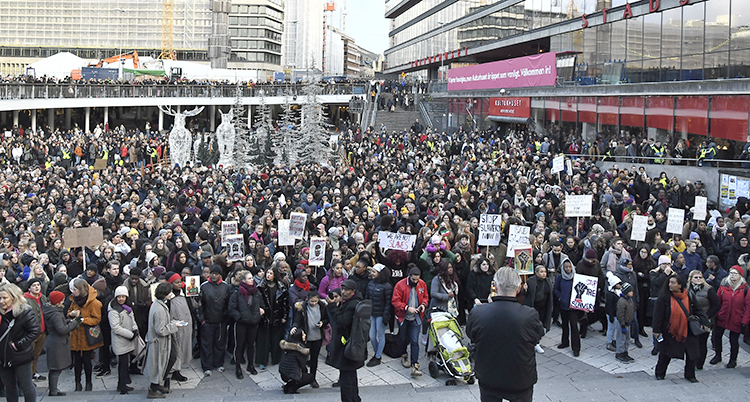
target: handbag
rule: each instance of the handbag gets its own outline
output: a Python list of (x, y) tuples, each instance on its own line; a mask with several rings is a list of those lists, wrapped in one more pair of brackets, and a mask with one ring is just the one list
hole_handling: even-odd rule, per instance
[(331, 324), (326, 324), (326, 326), (322, 328), (323, 340), (322, 345), (325, 346), (329, 344), (330, 344), (332, 337), (332, 329), (330, 325)]
[(86, 337), (87, 342), (89, 346), (93, 346), (103, 342), (103, 334), (99, 325), (94, 325), (92, 326), (84, 324), (84, 329)]
[[(685, 308), (680, 301), (675, 298), (678, 304), (681, 308), (685, 314), (688, 319), (688, 326), (689, 332), (695, 336), (699, 336), (708, 332), (703, 328), (700, 317), (694, 314), (689, 314)], [(688, 298), (689, 302), (691, 300)], [(674, 295), (671, 296), (674, 297)]]

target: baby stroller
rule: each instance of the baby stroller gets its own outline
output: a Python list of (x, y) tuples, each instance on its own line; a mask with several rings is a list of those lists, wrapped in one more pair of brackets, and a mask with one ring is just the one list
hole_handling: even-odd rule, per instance
[(432, 378), (437, 378), (441, 370), (453, 378), (446, 380), (445, 385), (457, 385), (457, 380), (462, 380), (469, 384), (474, 384), (475, 378), (469, 356), (469, 350), (462, 343), (464, 335), (457, 321), (453, 316), (446, 312), (435, 310), (431, 313), (429, 327), (429, 335), (427, 349), (427, 354), (429, 361), (429, 372)]

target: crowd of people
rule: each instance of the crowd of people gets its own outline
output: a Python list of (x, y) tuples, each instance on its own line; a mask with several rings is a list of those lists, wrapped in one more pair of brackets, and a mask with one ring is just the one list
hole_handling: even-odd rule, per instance
[[(572, 162), (572, 173), (551, 174), (552, 156), (536, 148), (534, 135), (519, 131), (502, 136), (494, 130), (445, 134), (426, 129), (419, 133), (406, 130), (390, 135), (369, 130), (344, 133), (339, 137), (347, 158), (331, 166), (309, 165), (262, 167), (254, 170), (202, 167), (169, 167), (147, 160), (152, 148), (167, 148), (160, 134), (111, 130), (100, 133), (25, 133), (23, 137), (43, 152), (17, 162), (5, 157), (0, 176), (0, 315), (1, 377), (8, 402), (17, 402), (20, 388), (27, 401), (34, 401), (34, 382), (46, 379), (36, 366), (45, 348), (50, 396), (63, 395), (57, 384), (61, 371), (73, 366), (75, 391), (92, 390), (92, 376), (107, 377), (117, 365), (118, 392), (132, 392), (130, 375), (145, 372), (149, 381), (148, 398), (163, 398), (170, 390), (170, 382), (187, 380), (182, 370), (198, 358), (205, 377), (229, 368), (240, 379), (277, 365), (287, 394), (309, 384), (315, 389), (319, 357), (339, 370), (342, 401), (358, 401), (357, 368), (380, 365), (388, 333), (398, 333), (395, 349), (410, 376), (422, 376), (419, 358), (433, 309), (444, 310), (465, 326), (476, 308), (512, 296), (505, 290), (518, 286), (519, 296), (547, 332), (555, 324), (563, 327), (559, 348), (580, 354), (582, 337), (597, 329), (607, 336), (601, 343), (623, 364), (633, 361), (628, 354), (630, 339), (639, 348), (651, 325), (653, 354), (659, 354), (655, 377), (663, 380), (671, 358), (685, 359), (685, 378), (696, 382), (695, 369), (703, 368), (710, 338), (715, 352), (709, 364), (722, 362), (722, 336), (728, 331), (731, 345), (727, 367), (735, 368), (741, 334), (749, 341), (750, 305), (746, 281), (750, 249), (746, 225), (750, 223), (750, 201), (741, 197), (734, 208), (702, 221), (692, 219), (696, 195), (707, 195), (701, 183), (682, 177), (649, 177), (642, 168), (602, 170), (583, 154)], [(506, 257), (510, 225), (530, 226), (534, 273), (517, 285), (505, 269), (514, 263)], [(593, 313), (570, 309), (575, 274), (598, 277), (598, 299)], [(498, 246), (478, 246), (480, 218), (484, 213), (502, 215), (502, 240)], [(291, 246), (280, 245), (279, 224), (295, 212), (306, 214), (304, 235)], [(90, 247), (66, 247), (66, 228), (102, 227), (103, 241)], [(565, 196), (593, 194), (593, 216), (580, 219), (565, 217)], [(377, 240), (383, 231), (417, 236), (412, 250), (383, 249)], [(235, 221), (244, 246), (241, 259), (232, 258), (223, 237), (222, 222)], [(103, 149), (119, 150), (105, 169), (89, 169), (94, 159), (70, 150), (75, 143), (95, 155)], [(369, 353), (346, 344), (362, 344), (360, 303), (370, 300)], [(667, 234), (667, 209), (685, 209), (683, 233)], [(324, 265), (311, 265), (310, 237), (325, 237)], [(634, 216), (649, 217), (645, 243), (630, 240)], [(478, 366), (479, 386), (505, 394), (492, 379)], [(538, 334), (529, 348), (542, 354)]]

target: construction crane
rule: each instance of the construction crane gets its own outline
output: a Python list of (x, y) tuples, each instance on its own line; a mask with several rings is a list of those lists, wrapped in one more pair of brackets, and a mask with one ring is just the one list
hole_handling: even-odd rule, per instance
[(91, 64), (88, 66), (92, 67), (101, 68), (105, 63), (109, 64), (118, 62), (121, 60), (132, 59), (135, 70), (136, 69), (140, 68), (140, 64), (139, 57), (138, 53), (134, 50), (135, 51), (128, 52), (100, 60), (97, 64)]
[(163, 0), (162, 5), (162, 31), (161, 52), (158, 59), (176, 60), (174, 49), (174, 22), (175, 18), (174, 14), (175, 4), (175, 0)]

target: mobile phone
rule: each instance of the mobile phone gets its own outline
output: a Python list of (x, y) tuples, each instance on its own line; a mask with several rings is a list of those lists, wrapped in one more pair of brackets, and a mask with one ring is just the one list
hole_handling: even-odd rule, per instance
[(662, 335), (658, 335), (660, 336), (655, 340), (659, 343), (663, 342), (664, 340), (663, 336)]

